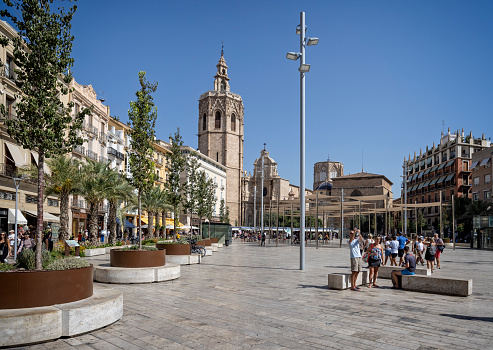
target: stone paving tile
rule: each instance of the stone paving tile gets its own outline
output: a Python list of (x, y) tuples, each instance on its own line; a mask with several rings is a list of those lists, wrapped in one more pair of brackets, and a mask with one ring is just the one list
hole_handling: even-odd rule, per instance
[[(438, 349), (489, 349), (493, 338), (492, 321), (493, 275), (491, 271), (493, 252), (459, 248), (454, 251), (448, 247), (442, 256), (442, 269), (435, 272), (433, 276), (473, 278), (473, 295), (466, 298), (392, 290), (390, 280), (379, 280), (380, 288), (364, 289), (360, 292), (328, 290), (327, 285), (328, 272), (349, 272), (349, 253), (346, 246), (339, 248), (339, 242), (332, 242), (317, 249), (310, 242), (306, 249), (306, 271), (299, 271), (299, 246), (284, 245), (261, 247), (254, 243), (234, 243), (203, 259), (200, 265), (182, 266), (180, 279), (162, 283), (123, 285), (108, 285), (95, 283), (95, 288), (116, 288), (124, 293), (124, 316), (117, 322), (103, 329), (84, 335), (31, 346), (25, 349), (281, 349), (407, 349), (411, 350)], [(108, 262), (109, 255), (87, 258), (95, 264)]]

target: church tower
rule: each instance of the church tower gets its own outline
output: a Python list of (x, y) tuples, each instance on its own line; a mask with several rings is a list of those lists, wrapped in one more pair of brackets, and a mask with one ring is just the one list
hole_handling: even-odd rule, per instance
[(243, 168), (243, 157), (244, 125), (243, 121), (244, 109), (241, 96), (230, 92), (230, 88), (226, 62), (222, 51), (217, 67), (214, 83), (214, 90), (208, 91), (201, 95), (199, 101), (198, 140), (198, 150), (202, 153), (227, 167), (227, 178), (226, 203), (230, 211), (230, 225), (240, 225), (241, 191), (240, 187)]

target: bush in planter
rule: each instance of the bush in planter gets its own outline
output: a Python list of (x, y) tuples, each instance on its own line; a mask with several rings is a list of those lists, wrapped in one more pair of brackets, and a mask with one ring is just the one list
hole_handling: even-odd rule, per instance
[(49, 264), (46, 266), (45, 270), (55, 271), (53, 270), (60, 270), (75, 269), (89, 267), (90, 263), (85, 260), (76, 258), (74, 257), (66, 257), (68, 258), (58, 259), (53, 261)]
[[(133, 246), (121, 248), (118, 250), (124, 251), (139, 250), (139, 246), (137, 245), (133, 245)], [(141, 250), (147, 250), (151, 251), (158, 250), (156, 247), (150, 246), (142, 246)]]
[(142, 241), (142, 244), (145, 245), (151, 245), (156, 244), (158, 240), (155, 238), (153, 239), (146, 239)]
[(12, 270), (16, 268), (15, 265), (12, 265), (8, 263), (0, 263), (0, 271), (8, 271)]
[[(17, 256), (16, 267), (28, 270), (34, 270), (36, 266), (35, 255), (35, 251), (30, 249), (23, 249)], [(57, 258), (51, 254), (46, 250), (42, 250), (42, 265), (43, 269), (49, 264)]]

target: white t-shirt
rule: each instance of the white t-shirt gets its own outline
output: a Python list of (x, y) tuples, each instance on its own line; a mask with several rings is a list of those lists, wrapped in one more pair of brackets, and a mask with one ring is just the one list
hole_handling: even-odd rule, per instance
[(350, 248), (350, 258), (356, 258), (361, 257), (360, 249), (359, 244), (359, 239), (354, 238), (351, 242), (348, 239), (349, 250)]
[(15, 242), (15, 233), (12, 233), (8, 235), (8, 238), (10, 242), (11, 247), (12, 246), (14, 246)]
[(399, 243), (397, 240), (392, 240), (390, 243), (391, 253), (394, 254), (398, 253)]
[(390, 243), (391, 242), (387, 240), (385, 243), (385, 249), (387, 250), (391, 250)]
[(424, 250), (424, 244), (422, 242), (418, 242), (417, 245), (417, 247), (418, 251), (423, 252)]

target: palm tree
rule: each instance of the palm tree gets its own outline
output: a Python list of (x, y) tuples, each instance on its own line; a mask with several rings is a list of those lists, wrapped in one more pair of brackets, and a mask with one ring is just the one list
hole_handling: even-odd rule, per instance
[(465, 212), (463, 216), (465, 218), (471, 219), (475, 216), (482, 215), (486, 215), (490, 214), (493, 210), (492, 204), (485, 201), (479, 200), (475, 200), (477, 201), (472, 201), (467, 207)]
[[(109, 206), (108, 218), (109, 234), (108, 238), (110, 244), (114, 244), (116, 240), (117, 216), (117, 211), (119, 204), (123, 201), (127, 201), (131, 200), (134, 196), (133, 191), (134, 191), (134, 187), (130, 185), (124, 177), (116, 171), (112, 169), (114, 179), (113, 186), (109, 188), (106, 194), (106, 199), (108, 200)], [(121, 221), (123, 228), (125, 221)]]
[(69, 199), (70, 195), (75, 193), (80, 174), (78, 170), (80, 163), (76, 160), (63, 155), (58, 156), (47, 160), (47, 164), (51, 170), (51, 174), (45, 174), (46, 183), (45, 196), (56, 195), (60, 198), (60, 218), (59, 239), (63, 241), (69, 238)]
[(98, 162), (87, 158), (85, 163), (82, 164), (80, 171), (81, 175), (81, 179), (78, 184), (78, 193), (82, 195), (90, 205), (89, 236), (89, 240), (91, 244), (96, 244), (98, 232), (98, 211), (99, 207), (107, 197), (109, 192), (111, 193), (118, 174), (109, 168), (109, 162)]
[(144, 192), (142, 198), (142, 209), (147, 212), (148, 216), (148, 227), (149, 237), (154, 238), (154, 217), (164, 208), (168, 208), (170, 207), (167, 201), (167, 197), (165, 192), (158, 187), (153, 187), (148, 191)]

